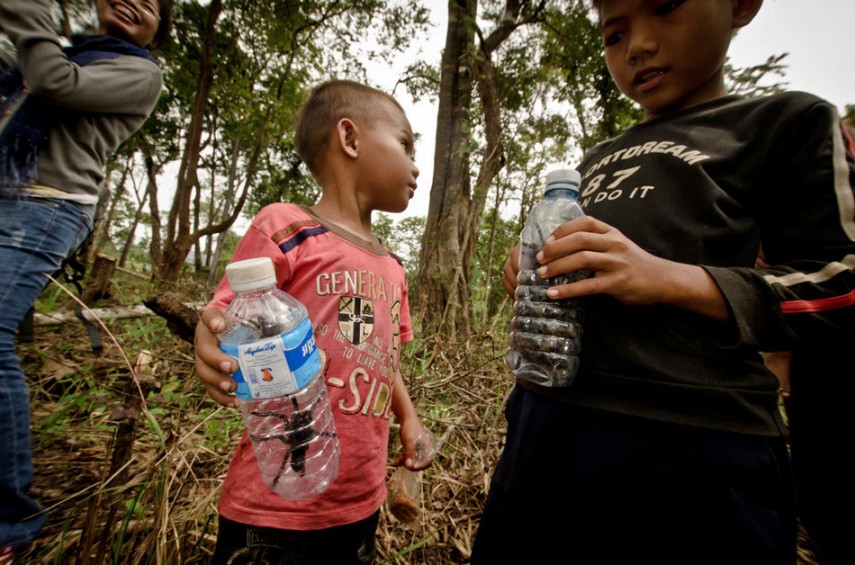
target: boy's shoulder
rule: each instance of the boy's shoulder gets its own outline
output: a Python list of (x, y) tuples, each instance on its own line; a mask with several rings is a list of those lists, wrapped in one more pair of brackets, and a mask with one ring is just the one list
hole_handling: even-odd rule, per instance
[(817, 106), (833, 108), (832, 104), (826, 100), (814, 94), (802, 91), (784, 91), (779, 93), (763, 96), (748, 98), (740, 98), (731, 103), (735, 111), (749, 111), (754, 110), (773, 115), (779, 112), (781, 116), (796, 115)]
[(820, 106), (834, 109), (833, 105), (825, 99), (810, 93), (801, 91), (786, 91), (765, 96), (749, 97), (729, 95), (706, 102), (666, 117), (636, 124), (613, 137), (595, 145), (587, 152), (595, 153), (619, 140), (633, 136), (639, 132), (652, 132), (665, 131), (683, 127), (689, 122), (699, 121), (709, 125), (728, 127), (743, 127), (749, 124), (754, 124), (767, 118), (779, 120), (791, 116), (796, 116), (814, 107)]
[(799, 132), (803, 135), (807, 129), (825, 127), (839, 119), (836, 108), (829, 101), (810, 93), (799, 91), (786, 91), (766, 96), (748, 97), (729, 95), (703, 103), (665, 117), (639, 123), (628, 128), (614, 137), (596, 144), (586, 151), (579, 165), (580, 172), (598, 168), (600, 164), (617, 156), (642, 155), (683, 150), (687, 147), (694, 149), (706, 143), (721, 143), (723, 139), (743, 139), (749, 135), (768, 143), (789, 138)]
[(321, 224), (304, 206), (290, 203), (278, 202), (264, 206), (251, 220), (251, 229), (255, 231), (256, 236), (263, 235), (275, 242), (279, 241), (305, 229), (319, 228)]
[(313, 223), (318, 223), (307, 210), (304, 206), (296, 204), (284, 202), (276, 202), (264, 206), (252, 219), (253, 225), (257, 226), (275, 224), (289, 223), (296, 220), (301, 220)]

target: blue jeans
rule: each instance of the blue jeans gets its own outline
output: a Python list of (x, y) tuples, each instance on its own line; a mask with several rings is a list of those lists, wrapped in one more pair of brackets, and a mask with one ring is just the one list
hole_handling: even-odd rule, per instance
[(0, 197), (0, 463), (0, 546), (25, 544), (33, 540), (43, 526), (46, 518), (35, 501), (28, 494), (33, 475), (30, 430), (30, 411), (27, 385), (15, 348), (15, 340), (18, 326), (43, 289), (47, 281), (45, 274), (54, 274), (68, 255), (82, 242), (92, 229), (93, 209), (62, 200)]

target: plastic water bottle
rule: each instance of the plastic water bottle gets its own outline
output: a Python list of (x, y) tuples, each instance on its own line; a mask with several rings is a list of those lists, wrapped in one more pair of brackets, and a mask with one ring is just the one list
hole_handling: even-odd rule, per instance
[(578, 171), (571, 169), (558, 169), (547, 173), (544, 198), (532, 208), (521, 234), (518, 278), (510, 330), (510, 348), (505, 357), (507, 364), (517, 379), (548, 387), (566, 387), (572, 384), (578, 371), (583, 310), (581, 301), (574, 299), (553, 300), (546, 296), (547, 288), (590, 276), (589, 272), (581, 271), (544, 280), (537, 277), (536, 270), (539, 266), (536, 256), (543, 246), (547, 237), (560, 225), (584, 214), (578, 199), (581, 178)]
[(321, 493), (332, 483), (338, 473), (339, 445), (322, 371), (322, 364), (305, 305), (278, 288), (271, 258), (263, 257), (234, 262), (226, 267), (226, 276), (236, 296), (225, 312), (226, 329), (220, 334), (220, 346), (224, 352), (238, 359), (239, 369), (233, 376), (238, 385), (236, 393), (245, 424), (262, 477), (269, 488), (286, 500), (301, 500)]

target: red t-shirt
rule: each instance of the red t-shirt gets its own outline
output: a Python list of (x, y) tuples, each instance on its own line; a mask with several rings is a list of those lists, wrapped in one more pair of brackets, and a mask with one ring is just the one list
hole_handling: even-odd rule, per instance
[[(324, 223), (307, 208), (277, 202), (264, 208), (255, 218), (235, 251), (233, 261), (262, 256), (272, 257), (279, 287), (306, 305), (319, 347), (326, 355), (325, 379), (341, 448), (338, 477), (321, 495), (297, 502), (282, 499), (264, 485), (248, 437), (244, 434), (233, 458), (219, 498), (219, 514), (243, 524), (294, 530), (314, 530), (352, 523), (372, 515), (385, 499), (391, 388), (399, 371), (400, 345), (413, 339), (407, 296), (407, 284), (400, 260), (379, 243), (365, 241), (334, 225)], [(208, 307), (225, 309), (234, 296), (224, 277)]]

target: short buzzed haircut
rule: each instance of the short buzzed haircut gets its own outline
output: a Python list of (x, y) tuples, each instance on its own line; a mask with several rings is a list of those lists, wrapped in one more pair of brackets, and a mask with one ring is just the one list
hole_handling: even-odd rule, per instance
[(378, 89), (351, 80), (332, 80), (323, 83), (314, 88), (308, 100), (302, 108), (297, 118), (295, 144), (298, 155), (312, 173), (317, 177), (336, 124), (343, 118), (348, 118), (357, 123), (366, 123), (383, 117), (387, 107), (379, 102), (390, 102), (404, 114), (403, 108), (392, 96)]

